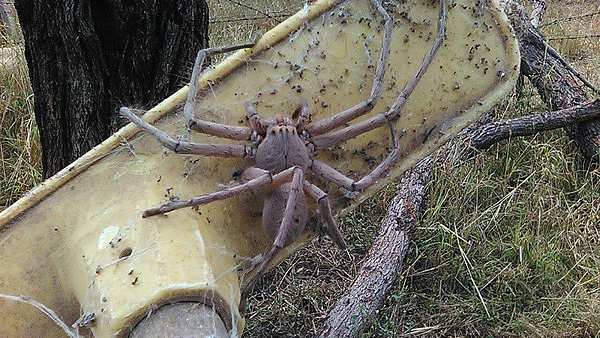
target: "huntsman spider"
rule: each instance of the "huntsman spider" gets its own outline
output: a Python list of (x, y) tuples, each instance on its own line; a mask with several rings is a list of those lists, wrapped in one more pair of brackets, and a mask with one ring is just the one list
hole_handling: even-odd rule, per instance
[[(439, 0), (440, 9), (437, 34), (433, 44), (414, 75), (406, 84), (389, 109), (358, 123), (348, 124), (373, 110), (382, 93), (394, 22), (379, 0), (371, 0), (371, 4), (383, 19), (384, 29), (380, 53), (369, 97), (349, 108), (322, 120), (311, 123), (309, 105), (305, 102), (290, 116), (298, 116), (295, 120), (283, 115), (277, 115), (273, 118), (263, 119), (251, 104), (244, 105), (249, 126), (234, 126), (205, 121), (194, 117), (196, 86), (207, 56), (253, 46), (253, 44), (200, 50), (193, 69), (188, 97), (184, 109), (188, 118), (188, 128), (201, 133), (237, 141), (248, 141), (248, 144), (202, 144), (178, 140), (146, 122), (124, 106), (119, 112), (139, 127), (151, 134), (165, 147), (176, 153), (216, 157), (231, 157), (252, 160), (256, 164), (243, 170), (239, 184), (187, 200), (175, 200), (145, 211), (143, 217), (167, 213), (181, 208), (197, 206), (229, 198), (236, 195), (261, 190), (265, 192), (262, 217), (263, 228), (273, 242), (271, 249), (255, 262), (256, 276), (260, 276), (277, 253), (303, 233), (308, 219), (307, 196), (315, 200), (328, 235), (343, 250), (346, 245), (334, 219), (327, 193), (307, 180), (306, 176), (329, 181), (351, 193), (360, 193), (384, 176), (399, 159), (401, 155), (395, 123), (408, 99), (434, 59), (444, 40), (446, 23), (446, 0)], [(369, 173), (358, 180), (354, 180), (322, 161), (315, 158), (316, 153), (383, 126), (388, 126), (391, 134), (392, 146), (386, 158)]]

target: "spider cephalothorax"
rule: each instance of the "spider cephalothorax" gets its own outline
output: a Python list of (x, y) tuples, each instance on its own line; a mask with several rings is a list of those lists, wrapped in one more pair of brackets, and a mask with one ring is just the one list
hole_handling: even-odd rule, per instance
[(298, 131), (299, 124), (295, 123), (289, 118), (278, 115), (274, 119), (266, 121), (266, 130), (256, 150), (255, 159), (257, 167), (275, 173), (280, 172), (293, 166), (297, 166), (305, 170), (310, 166), (310, 153), (303, 139)]
[[(393, 20), (383, 7), (380, 0), (371, 0), (372, 5), (383, 18), (384, 28), (380, 55), (369, 97), (346, 110), (324, 119), (311, 123), (309, 105), (304, 103), (288, 117), (284, 114), (264, 120), (251, 104), (245, 105), (248, 127), (233, 126), (201, 120), (194, 117), (193, 110), (195, 106), (196, 86), (204, 60), (208, 54), (229, 51), (246, 46), (231, 47), (201, 50), (198, 54), (191, 79), (189, 95), (184, 110), (190, 129), (209, 135), (240, 141), (247, 141), (247, 144), (202, 144), (176, 140), (157, 128), (150, 125), (126, 108), (121, 108), (121, 113), (133, 122), (153, 135), (166, 147), (177, 153), (209, 156), (245, 158), (256, 163), (242, 171), (240, 183), (222, 190), (186, 200), (172, 201), (144, 212), (144, 217), (165, 213), (181, 208), (201, 205), (260, 189), (266, 192), (263, 207), (263, 227), (273, 242), (272, 249), (257, 261), (257, 276), (263, 271), (277, 252), (299, 236), (304, 230), (308, 217), (306, 198), (312, 198), (316, 203), (328, 234), (339, 247), (344, 248), (345, 244), (333, 217), (327, 193), (308, 181), (306, 177), (321, 179), (330, 182), (352, 193), (359, 193), (384, 176), (401, 156), (395, 124), (405, 103), (428, 68), (443, 42), (445, 31), (446, 9), (445, 0), (440, 0), (440, 17), (437, 36), (415, 75), (405, 86), (387, 111), (375, 115), (363, 121), (348, 125), (353, 120), (368, 113), (374, 108), (382, 93), (384, 76), (390, 49)], [(383, 126), (388, 126), (391, 132), (392, 146), (386, 158), (369, 173), (359, 180), (354, 180), (315, 157), (316, 153)]]

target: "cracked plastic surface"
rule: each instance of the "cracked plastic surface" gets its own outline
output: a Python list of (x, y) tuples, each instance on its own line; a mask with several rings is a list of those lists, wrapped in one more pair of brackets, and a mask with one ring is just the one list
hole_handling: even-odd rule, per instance
[[(230, 330), (241, 332), (244, 323), (237, 309), (240, 295), (239, 284), (244, 277), (237, 272), (244, 260), (266, 250), (269, 246), (260, 224), (261, 199), (259, 195), (243, 196), (209, 204), (196, 210), (188, 209), (173, 212), (164, 217), (140, 218), (143, 210), (157, 205), (172, 197), (187, 198), (215, 190), (232, 180), (232, 174), (250, 164), (246, 161), (177, 155), (165, 151), (151, 136), (141, 133), (78, 175), (41, 202), (13, 220), (0, 235), (0, 292), (31, 296), (55, 310), (68, 322), (74, 322), (82, 311), (96, 313), (94, 333), (98, 338), (124, 334), (151, 308), (180, 299), (196, 299), (215, 307)], [(342, 110), (368, 96), (381, 41), (381, 20), (367, 0), (344, 2), (296, 30), (285, 23), (277, 29), (287, 29), (291, 34), (281, 42), (269, 41), (269, 34), (262, 40), (273, 47), (246, 60), (238, 70), (200, 91), (196, 117), (217, 122), (245, 125), (243, 102), (254, 102), (263, 117), (278, 113), (290, 115), (303, 98), (310, 102), (313, 122)], [(479, 1), (449, 0), (447, 39), (434, 62), (414, 93), (397, 123), (404, 156), (388, 178), (353, 200), (345, 199), (337, 188), (312, 180), (331, 192), (335, 210), (340, 215), (411, 166), (500, 100), (513, 87), (518, 65), (516, 44), (505, 19), (491, 3), (488, 7), (477, 7)], [(385, 110), (414, 72), (433, 40), (438, 11), (430, 0), (411, 0), (388, 8), (396, 21), (383, 97), (374, 110), (358, 121)], [(363, 175), (381, 160), (389, 143), (389, 131), (382, 127), (320, 154), (320, 158), (354, 178)], [(0, 301), (0, 336), (18, 337), (59, 337), (63, 334), (46, 318), (24, 305)], [(171, 134), (186, 135), (184, 117), (177, 113), (162, 119), (157, 125)], [(193, 133), (191, 139), (201, 142), (231, 142)], [(311, 235), (307, 234), (280, 257), (284, 257)]]

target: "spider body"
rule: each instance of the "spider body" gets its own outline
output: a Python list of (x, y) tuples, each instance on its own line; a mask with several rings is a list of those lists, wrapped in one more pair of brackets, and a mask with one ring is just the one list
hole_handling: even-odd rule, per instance
[[(285, 214), (286, 205), (293, 187), (289, 182), (274, 189), (266, 194), (263, 201), (262, 222), (263, 227), (270, 240), (275, 241)], [(286, 246), (301, 235), (304, 231), (308, 220), (308, 209), (305, 194), (301, 191), (297, 195), (296, 205), (293, 206), (292, 221), (289, 231), (283, 240), (283, 245)]]
[[(292, 115), (297, 121), (281, 116), (263, 120), (252, 105), (247, 104), (245, 108), (249, 126), (243, 127), (216, 123), (195, 118), (196, 88), (204, 60), (210, 54), (226, 52), (252, 45), (248, 45), (199, 50), (192, 75), (188, 97), (183, 111), (188, 120), (188, 128), (205, 134), (237, 141), (246, 141), (248, 144), (203, 144), (178, 140), (146, 122), (124, 106), (120, 113), (154, 136), (167, 148), (177, 153), (217, 157), (236, 157), (254, 161), (254, 165), (243, 170), (239, 184), (187, 200), (175, 200), (145, 211), (142, 217), (148, 217), (173, 211), (182, 208), (202, 205), (241, 194), (261, 190), (265, 192), (262, 221), (265, 232), (273, 241), (271, 250), (265, 253), (255, 262), (256, 276), (260, 276), (278, 252), (295, 239), (304, 231), (308, 218), (307, 197), (315, 200), (327, 234), (342, 250), (346, 246), (333, 217), (328, 194), (304, 178), (305, 174), (332, 183), (353, 194), (358, 194), (384, 177), (401, 157), (396, 123), (408, 99), (429, 67), (443, 42), (445, 33), (446, 11), (446, 0), (439, 0), (440, 8), (437, 37), (412, 79), (408, 81), (386, 112), (378, 113), (360, 122), (350, 123), (373, 110), (383, 91), (385, 70), (390, 52), (391, 36), (394, 22), (379, 0), (370, 0), (372, 5), (383, 18), (383, 35), (380, 55), (374, 75), (372, 87), (369, 97), (345, 110), (311, 124), (309, 106), (305, 101)], [(391, 146), (388, 155), (366, 175), (356, 181), (324, 162), (315, 158), (315, 153), (332, 147), (370, 131), (388, 125), (391, 135)]]
[[(256, 167), (267, 171), (272, 174), (277, 174), (287, 169), (297, 167), (307, 171), (311, 161), (309, 151), (298, 132), (298, 124), (294, 124), (289, 118), (278, 116), (274, 119), (266, 122), (267, 126), (264, 137), (257, 147), (255, 157)], [(291, 183), (285, 183), (266, 192), (263, 204), (262, 223), (265, 232), (273, 242), (276, 238), (285, 215), (286, 205), (293, 187)], [(300, 189), (297, 193), (296, 203), (293, 207), (291, 228), (283, 240), (284, 245), (288, 244), (304, 232), (308, 217), (308, 210), (304, 192)]]
[(290, 118), (276, 117), (276, 119), (267, 122), (267, 126), (264, 138), (258, 146), (255, 157), (256, 167), (266, 170), (272, 173), (278, 173), (286, 169), (296, 166), (300, 167), (305, 170), (310, 166), (310, 155), (307, 147), (297, 131), (297, 126), (293, 124)]

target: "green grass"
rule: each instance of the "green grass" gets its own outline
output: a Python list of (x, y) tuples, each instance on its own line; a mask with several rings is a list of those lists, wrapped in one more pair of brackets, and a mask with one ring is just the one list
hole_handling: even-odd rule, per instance
[[(435, 168), (435, 179), (430, 185), (429, 207), (414, 233), (414, 240), (403, 273), (385, 306), (364, 337), (394, 337), (403, 335), (478, 337), (600, 337), (600, 169), (586, 167), (574, 146), (560, 130), (530, 138), (510, 140), (466, 161), (457, 156)], [(272, 272), (252, 296), (247, 315), (247, 337), (307, 337), (318, 331), (329, 308), (351, 283), (393, 195), (395, 187), (391, 186), (339, 221), (350, 245), (349, 255), (342, 254), (328, 241), (315, 240)], [(40, 152), (36, 129), (32, 116), (32, 97), (21, 58), (19, 72), (9, 74), (0, 67), (0, 209), (12, 202), (40, 180)], [(557, 41), (556, 47), (588, 78), (600, 85), (600, 46), (597, 40)], [(237, 22), (214, 22), (210, 29), (212, 46), (248, 41), (258, 32), (264, 32), (277, 23), (274, 18)], [(521, 99), (509, 98), (498, 118), (508, 118), (544, 108), (533, 89), (527, 86)], [(549, 36), (599, 33), (600, 15), (583, 22), (577, 20), (543, 28)], [(594, 1), (553, 1), (549, 2), (548, 21), (560, 16), (572, 16), (598, 10)], [(227, 1), (209, 0), (213, 22), (243, 17), (260, 16), (258, 12)], [(263, 12), (276, 14), (293, 12), (304, 4), (299, 0), (281, 1), (272, 6), (270, 1), (254, 0), (242, 2)]]

